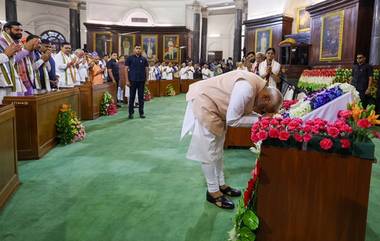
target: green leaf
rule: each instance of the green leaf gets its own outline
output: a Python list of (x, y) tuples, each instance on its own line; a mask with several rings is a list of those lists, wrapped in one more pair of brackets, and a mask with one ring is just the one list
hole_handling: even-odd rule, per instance
[(259, 226), (259, 219), (256, 214), (252, 211), (251, 210), (247, 210), (244, 215), (243, 218), (243, 222), (249, 229), (253, 231), (257, 229)]
[(254, 241), (256, 239), (256, 235), (252, 232), (251, 231), (248, 227), (242, 227), (239, 231), (239, 240), (246, 241)]

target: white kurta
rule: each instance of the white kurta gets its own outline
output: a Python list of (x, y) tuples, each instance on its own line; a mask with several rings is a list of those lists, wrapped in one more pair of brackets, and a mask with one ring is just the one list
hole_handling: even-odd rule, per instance
[(188, 65), (187, 70), (188, 79), (192, 79), (190, 80), (194, 79), (194, 74), (195, 70), (193, 66), (189, 66)]
[(74, 87), (74, 85), (76, 81), (76, 69), (73, 67), (67, 68), (67, 64), (72, 61), (71, 55), (70, 57), (66, 55), (61, 52), (59, 52), (55, 57), (54, 59), (56, 64), (56, 72), (59, 76), (59, 80), (58, 87)]
[[(264, 61), (260, 63), (259, 68), (259, 74), (261, 77), (265, 77), (267, 73), (267, 68), (268, 66), (267, 61)], [(273, 60), (272, 63), (272, 73), (276, 75), (280, 74), (281, 66), (277, 61)], [(276, 82), (271, 76), (269, 79), (269, 86), (276, 88), (277, 86)]]
[(166, 80), (173, 80), (173, 78), (174, 68), (172, 67), (167, 67), (165, 73), (166, 71)]
[[(225, 136), (225, 132), (221, 137), (216, 136), (203, 126), (195, 117), (192, 108), (192, 102), (188, 102), (183, 123), (181, 138), (188, 134), (192, 135), (191, 143), (190, 143), (187, 155), (187, 159), (198, 161), (205, 163), (211, 163), (223, 158), (223, 151)], [(248, 81), (242, 81), (244, 80), (235, 83), (231, 96), (229, 106), (228, 106), (226, 118), (227, 126), (238, 127), (249, 127), (258, 120), (259, 116), (258, 114), (254, 113), (248, 116), (244, 116), (245, 107), (254, 96), (252, 87)]]
[(79, 61), (80, 63), (77, 70), (77, 82), (82, 82), (80, 83), (86, 82), (86, 78), (88, 78), (88, 73), (89, 67), (87, 61), (86, 61), (82, 58), (80, 58)]
[(184, 67), (180, 69), (180, 78), (181, 80), (185, 80), (188, 79), (187, 68), (188, 67)]
[(209, 69), (207, 69), (203, 68), (202, 71), (202, 79), (207, 79), (212, 77), (212, 71)]
[[(0, 104), (4, 96), (11, 95), (12, 91), (12, 84), (9, 85), (6, 81), (6, 79), (1, 70), (0, 71)], [(12, 58), (10, 59), (6, 54), (2, 53), (0, 53), (0, 64), (3, 64), (6, 73), (9, 78), (11, 78), (10, 71), (8, 63)], [(24, 85), (20, 79), (18, 74), (16, 70), (14, 71), (15, 83), (13, 83), (17, 86), (15, 86), (16, 90), (15, 92), (23, 93), (27, 90), (26, 89)]]

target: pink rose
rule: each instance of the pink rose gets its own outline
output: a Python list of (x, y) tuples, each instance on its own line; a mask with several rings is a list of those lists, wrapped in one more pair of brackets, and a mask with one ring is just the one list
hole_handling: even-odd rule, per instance
[(258, 133), (252, 133), (251, 136), (251, 141), (254, 143), (256, 143), (260, 141), (260, 139), (258, 135), (256, 134)]
[(263, 119), (259, 122), (262, 129), (263, 127), (265, 129), (269, 127), (270, 122), (271, 121), (267, 119)]
[(347, 119), (351, 117), (352, 116), (352, 112), (349, 110), (343, 110), (342, 112), (341, 110), (338, 114), (339, 117), (342, 118)]
[(341, 146), (343, 149), (349, 149), (351, 146), (351, 142), (347, 139), (342, 139), (340, 140)]
[(305, 134), (303, 137), (303, 141), (307, 143), (308, 141), (309, 143), (312, 138), (312, 135), (310, 134)]
[(279, 134), (279, 139), (283, 141), (287, 141), (290, 137), (290, 134), (289, 133), (285, 131), (281, 131)]
[(287, 125), (289, 130), (291, 131), (296, 130), (300, 127), (300, 123), (298, 121), (294, 120), (293, 120)]
[(295, 133), (294, 135), (294, 139), (298, 142), (303, 142), (303, 136), (298, 133)]
[(290, 118), (286, 118), (282, 120), (281, 123), (283, 125), (288, 125), (290, 123), (291, 119)]
[(260, 128), (260, 124), (256, 122), (256, 123), (252, 125), (251, 131), (254, 132), (258, 131)]
[(319, 134), (320, 133), (319, 128), (319, 126), (315, 126), (317, 125), (313, 126), (312, 127), (312, 133), (315, 134)]
[(334, 138), (337, 138), (339, 136), (340, 132), (338, 128), (334, 127), (328, 127), (327, 130), (328, 135), (329, 135)]
[(324, 138), (320, 143), (320, 147), (324, 150), (328, 150), (332, 148), (333, 147), (333, 143), (331, 139), (327, 138)]
[(268, 133), (265, 131), (259, 131), (257, 134), (260, 140), (266, 140), (268, 136)]
[(279, 136), (279, 131), (277, 129), (273, 128), (270, 129), (268, 134), (270, 138), (278, 138)]
[(360, 119), (357, 123), (358, 126), (362, 128), (366, 129), (370, 127), (371, 127), (371, 123), (367, 120), (369, 119)]
[(306, 125), (303, 127), (303, 131), (307, 133), (310, 133), (312, 130), (312, 126), (308, 125)]
[(279, 125), (279, 121), (276, 119), (272, 119), (270, 122), (271, 125), (275, 126)]

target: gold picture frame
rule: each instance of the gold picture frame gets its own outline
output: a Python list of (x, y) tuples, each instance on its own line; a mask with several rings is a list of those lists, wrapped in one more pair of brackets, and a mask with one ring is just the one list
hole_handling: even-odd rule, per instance
[(143, 55), (149, 60), (153, 60), (158, 59), (158, 35), (156, 34), (145, 34), (141, 35), (141, 44), (143, 52)]
[(108, 55), (110, 55), (112, 52), (113, 37), (111, 32), (94, 32), (93, 35), (93, 50), (97, 52), (99, 56)]
[[(181, 36), (173, 34), (171, 35), (163, 35), (163, 61), (168, 61), (178, 63), (180, 53), (179, 38)], [(170, 51), (169, 50), (169, 43), (171, 43), (173, 45)]]
[(320, 61), (340, 61), (342, 58), (343, 41), (344, 25), (344, 16), (345, 10), (339, 11), (327, 14), (321, 17), (321, 25), (320, 48)]
[(134, 52), (134, 48), (136, 44), (136, 34), (125, 34), (121, 33), (120, 35), (119, 33), (119, 48), (118, 50), (119, 56), (124, 56), (128, 55), (129, 56), (133, 54)]
[[(273, 29), (271, 28), (259, 28), (261, 29), (256, 29), (255, 36), (255, 52), (261, 52), (265, 53), (267, 49), (272, 47), (272, 35)], [(269, 41), (268, 39), (269, 37)]]
[(311, 29), (311, 20), (310, 15), (307, 10), (306, 12), (306, 7), (302, 7), (297, 9), (296, 20), (296, 28), (297, 33), (305, 32), (309, 32)]

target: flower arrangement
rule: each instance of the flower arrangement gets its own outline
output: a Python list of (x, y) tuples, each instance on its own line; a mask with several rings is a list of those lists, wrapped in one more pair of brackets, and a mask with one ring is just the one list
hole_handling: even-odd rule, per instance
[(340, 86), (336, 86), (336, 87), (325, 90), (318, 93), (311, 97), (310, 103), (312, 110), (314, 110), (318, 108), (343, 95), (343, 91), (338, 87)]
[(172, 84), (168, 84), (166, 88), (167, 97), (168, 96), (175, 96), (176, 94), (175, 90)]
[(152, 97), (151, 93), (148, 87), (146, 86), (145, 85), (144, 92), (144, 101), (149, 101), (153, 98)]
[(369, 129), (369, 128), (375, 125), (380, 124), (379, 115), (376, 115), (375, 110), (375, 105), (368, 105), (366, 109), (364, 109), (362, 103), (354, 103), (349, 106), (347, 111), (341, 111), (338, 116), (343, 119), (349, 123), (352, 127), (354, 131), (353, 139), (357, 141), (363, 142), (367, 142), (374, 137), (378, 135)]
[[(324, 120), (318, 118), (313, 120), (303, 121), (301, 118), (265, 117), (253, 125), (251, 131), (251, 140), (255, 143), (266, 141), (281, 145), (294, 146), (302, 146), (306, 145), (308, 148), (320, 151), (332, 151), (349, 154), (355, 154), (355, 149), (351, 143), (360, 143), (359, 147), (365, 143), (369, 143), (371, 138), (378, 136), (378, 133), (371, 133), (370, 127), (375, 124), (380, 123), (377, 119), (380, 116), (375, 114), (374, 110), (374, 106), (370, 106), (366, 109), (362, 108), (361, 104), (354, 104), (347, 110), (339, 112), (337, 121), (330, 123)], [(373, 148), (365, 155), (373, 159)], [(372, 148), (374, 144), (370, 143)]]
[(282, 109), (287, 110), (289, 110), (291, 107), (299, 102), (299, 100), (284, 100), (283, 103)]
[(352, 69), (340, 68), (339, 67), (336, 71), (336, 75), (333, 82), (336, 83), (347, 83), (349, 82), (351, 77), (352, 77)]
[(106, 116), (115, 115), (117, 112), (117, 107), (112, 96), (109, 92), (105, 92), (103, 95), (102, 101), (100, 107), (100, 113), (102, 116)]
[(84, 127), (78, 119), (76, 113), (71, 109), (70, 105), (66, 104), (63, 104), (59, 111), (56, 123), (57, 132), (59, 141), (62, 144), (67, 144), (77, 142), (83, 140), (86, 136), (85, 128)]
[(234, 228), (230, 231), (229, 236), (229, 241), (238, 241), (243, 240), (252, 241), (256, 240), (256, 234), (258, 230), (260, 222), (257, 215), (256, 198), (260, 173), (260, 162), (258, 158), (256, 165), (251, 174), (252, 176), (250, 180), (248, 181), (248, 185), (246, 190), (238, 205), (237, 213), (234, 219)]
[(314, 110), (328, 103), (342, 95), (348, 93), (352, 94), (355, 101), (359, 101), (360, 99), (359, 94), (356, 90), (354, 86), (346, 83), (336, 83), (325, 89), (321, 90), (290, 106), (290, 107), (287, 111), (284, 107), (282, 111), (284, 117), (290, 117), (294, 118), (298, 117), (302, 117)]
[(311, 70), (304, 70), (299, 80), (298, 85), (299, 88), (309, 91), (317, 91), (321, 89), (325, 88), (332, 84), (334, 79), (336, 75), (336, 69), (313, 69)]

